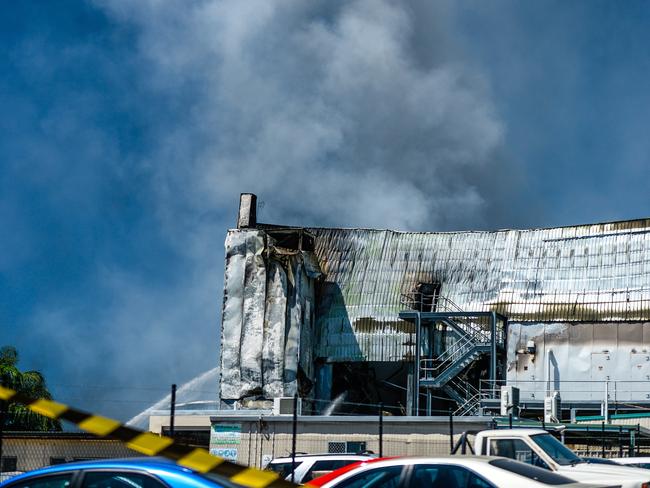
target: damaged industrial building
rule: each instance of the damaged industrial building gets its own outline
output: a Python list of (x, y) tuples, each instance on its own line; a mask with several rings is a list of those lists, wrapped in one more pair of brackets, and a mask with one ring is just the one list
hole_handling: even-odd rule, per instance
[(650, 404), (650, 219), (543, 229), (447, 232), (401, 232), (389, 230), (294, 227), (257, 223), (255, 194), (242, 194), (237, 228), (227, 232), (222, 330), (220, 399), (224, 408), (270, 409), (278, 399), (299, 397), (303, 414), (343, 413), (368, 414), (380, 401), (392, 415), (434, 415), (451, 410), (455, 415), (477, 415), (500, 412), (502, 395), (518, 396), (518, 412), (535, 418), (551, 403), (553, 416), (566, 418), (572, 412), (627, 412)]

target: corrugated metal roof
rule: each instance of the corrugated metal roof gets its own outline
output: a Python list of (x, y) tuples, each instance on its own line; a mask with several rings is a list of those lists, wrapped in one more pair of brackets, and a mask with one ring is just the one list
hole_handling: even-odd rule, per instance
[(441, 283), (440, 293), (466, 311), (497, 311), (515, 321), (650, 321), (650, 219), (632, 221), (534, 230), (505, 230), (490, 232), (410, 233), (384, 230), (338, 229), (310, 229), (316, 236), (316, 253), (325, 276), (317, 315), (320, 344), (317, 356), (340, 360), (397, 360), (407, 353), (410, 325), (398, 319), (398, 313), (406, 307), (401, 302), (402, 295), (412, 293), (419, 283)]

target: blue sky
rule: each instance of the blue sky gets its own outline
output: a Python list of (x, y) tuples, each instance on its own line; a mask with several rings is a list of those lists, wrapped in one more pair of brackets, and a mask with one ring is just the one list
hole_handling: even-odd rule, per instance
[(42, 369), (58, 399), (125, 419), (164, 394), (171, 383), (181, 384), (216, 365), (225, 231), (235, 223), (238, 193), (253, 190), (264, 203), (260, 220), (301, 225), (383, 227), (410, 230), (487, 229), (562, 225), (648, 217), (650, 74), (648, 2), (560, 1), (428, 2), (347, 1), (343, 2), (172, 0), (25, 1), (8, 5), (0, 19), (0, 321), (1, 342), (19, 347), (23, 367)]

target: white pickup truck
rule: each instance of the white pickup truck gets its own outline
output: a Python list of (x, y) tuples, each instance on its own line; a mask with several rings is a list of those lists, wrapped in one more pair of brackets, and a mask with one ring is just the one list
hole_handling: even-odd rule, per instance
[(593, 464), (585, 462), (571, 450), (550, 434), (543, 429), (515, 428), (511, 429), (487, 430), (478, 432), (475, 437), (474, 450), (476, 455), (501, 456), (518, 460), (553, 471), (579, 482), (590, 483), (619, 484), (623, 488), (650, 488), (650, 470), (605, 464)]

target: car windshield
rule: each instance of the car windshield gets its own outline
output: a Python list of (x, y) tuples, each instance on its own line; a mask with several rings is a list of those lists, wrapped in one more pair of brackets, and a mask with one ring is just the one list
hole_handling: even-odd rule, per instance
[(550, 434), (539, 434), (531, 436), (532, 440), (556, 462), (560, 465), (575, 465), (584, 461), (572, 451)]

